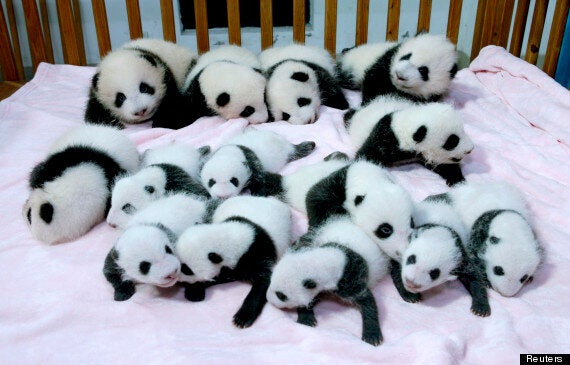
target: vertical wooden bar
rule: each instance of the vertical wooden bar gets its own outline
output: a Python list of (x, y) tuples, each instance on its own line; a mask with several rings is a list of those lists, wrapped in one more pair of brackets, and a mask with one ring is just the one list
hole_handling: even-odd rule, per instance
[(398, 41), (399, 26), (400, 14), (401, 0), (389, 0), (388, 5), (388, 17), (386, 35), (386, 41)]
[(557, 0), (551, 27), (550, 34), (543, 67), (543, 71), (552, 77), (556, 74), (557, 65), (565, 30), (565, 27), (570, 7), (570, 0)]
[(484, 21), (483, 22), (482, 36), (481, 40), (480, 49), (492, 43), (493, 29), (495, 17), (496, 12), (497, 14), (496, 7), (497, 2), (493, 1), (487, 1), (486, 4)]
[(56, 2), (58, 15), (60, 32), (62, 45), (64, 56), (64, 62), (67, 64), (80, 65), (81, 63), (80, 52), (78, 47), (73, 14), (71, 3), (69, 0), (57, 0)]
[(448, 38), (455, 44), (457, 44), (458, 37), (460, 25), (462, 6), (462, 0), (451, 0), (448, 15), (447, 31), (446, 32)]
[(357, 46), (363, 44), (367, 42), (368, 30), (369, 8), (369, 0), (358, 0), (357, 5), (357, 11), (355, 45)]
[(472, 60), (477, 56), (481, 48), (482, 33), (484, 18), (485, 16), (486, 0), (479, 0), (478, 3), (476, 18), (472, 42), (472, 48), (470, 58)]
[(491, 23), (491, 32), (490, 32), (488, 44), (498, 45), (499, 39), (499, 31), (501, 28), (502, 16), (504, 11), (505, 5), (505, 0), (498, 0), (494, 2), (494, 14), (493, 19)]
[(536, 0), (533, 15), (529, 36), (525, 57), (525, 60), (528, 62), (536, 65), (539, 50), (545, 21), (546, 14), (548, 6), (548, 0)]
[(176, 42), (176, 36), (174, 18), (174, 12), (173, 7), (172, 0), (160, 0), (161, 10), (161, 14), (163, 34), (163, 39), (167, 41)]
[(325, 26), (324, 47), (333, 57), (336, 57), (336, 44), (337, 22), (337, 0), (326, 0), (325, 5)]
[(206, 0), (194, 0), (195, 16), (196, 29), (197, 47), (200, 54), (205, 52), (209, 50), (209, 37), (208, 28), (207, 9)]
[(80, 11), (79, 0), (72, 0), (72, 8), (77, 46), (78, 46), (80, 65), (86, 65), (86, 59), (84, 42), (81, 17)]
[(524, 37), (530, 4), (530, 0), (518, 0), (514, 23), (510, 43), (509, 52), (518, 57), (521, 55), (522, 45)]
[(111, 44), (106, 11), (105, 0), (92, 0), (92, 4), (93, 12), (98, 44), (100, 58), (104, 57), (107, 53), (111, 51)]
[(4, 81), (15, 81), (19, 79), (19, 76), (17, 71), (16, 66), (14, 55), (12, 48), (8, 30), (8, 26), (4, 14), (2, 3), (0, 1), (0, 69), (2, 77)]
[(424, 32), (429, 32), (430, 27), (430, 23), (432, 4), (432, 0), (420, 0), (420, 5), (419, 9), (417, 29), (417, 33)]
[(140, 14), (139, 0), (126, 0), (126, 4), (128, 20), (130, 36), (131, 39), (135, 39), (140, 38), (143, 36), (141, 19)]
[(26, 25), (28, 38), (28, 42), (34, 70), (34, 73), (39, 63), (47, 61), (47, 56), (43, 40), (43, 36), (41, 24), (40, 22), (38, 9), (35, 0), (22, 0), (23, 9), (26, 21)]
[[(13, 52), (15, 65), (18, 76), (18, 79), (22, 80), (25, 78), (22, 59), (17, 26), (15, 16), (13, 4), (13, 0), (6, 0), (6, 8), (10, 29), (11, 39), (15, 40), (12, 44), (11, 48)], [(8, 32), (5, 33), (8, 35)]]
[(504, 0), (505, 4), (504, 5), (500, 24), (499, 22), (497, 29), (498, 33), (497, 42), (493, 44), (499, 45), (505, 48), (507, 47), (511, 24), (514, 6), (514, 0)]
[(305, 44), (305, 0), (293, 0), (293, 41), (295, 42)]
[(48, 62), (54, 63), (54, 59), (50, 28), (49, 23), (49, 18), (48, 16), (46, 0), (40, 0), (40, 12), (42, 21), (44, 38), (44, 42), (46, 49), (46, 53)]
[(241, 40), (240, 17), (239, 0), (227, 0), (227, 8), (228, 30), (228, 38), (229, 44), (241, 45)]
[(262, 50), (265, 50), (273, 45), (273, 21), (272, 0), (260, 0), (260, 14), (261, 42)]

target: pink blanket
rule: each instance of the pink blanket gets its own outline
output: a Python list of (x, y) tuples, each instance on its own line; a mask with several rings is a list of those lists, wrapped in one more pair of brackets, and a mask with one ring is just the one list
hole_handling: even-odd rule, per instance
[[(0, 234), (0, 357), (2, 363), (222, 363), (418, 363), (445, 364), (519, 363), (519, 353), (558, 353), (570, 350), (570, 248), (570, 189), (570, 134), (569, 130), (570, 94), (539, 70), (496, 47), (486, 47), (468, 69), (458, 72), (448, 100), (459, 109), (476, 147), (463, 165), (467, 180), (504, 179), (524, 190), (533, 213), (536, 232), (545, 249), (546, 257), (533, 282), (511, 299), (489, 291), (492, 316), (480, 319), (469, 312), (470, 298), (459, 282), (450, 283), (425, 294), (423, 303), (407, 304), (398, 295), (389, 277), (382, 281), (374, 291), (379, 308), (384, 343), (377, 348), (360, 341), (361, 321), (358, 310), (333, 301), (324, 301), (315, 308), (318, 326), (311, 328), (295, 323), (296, 315), (267, 305), (251, 329), (237, 329), (230, 321), (249, 289), (246, 283), (232, 283), (210, 288), (204, 302), (189, 303), (177, 287), (165, 290), (141, 286), (128, 302), (114, 302), (112, 289), (102, 274), (103, 261), (119, 232), (102, 223), (77, 241), (50, 247), (33, 239), (20, 213), (28, 192), (27, 179), (33, 165), (45, 157), (48, 146), (66, 130), (81, 123), (93, 68), (41, 64), (34, 79), (0, 105), (0, 200), (0, 217), (4, 227)], [(293, 142), (316, 140), (318, 148), (310, 157), (289, 164), (281, 173), (289, 174), (302, 165), (314, 163), (336, 149), (353, 154), (342, 121), (342, 111), (323, 107), (317, 124), (296, 127), (281, 121), (257, 127), (276, 131)], [(142, 150), (176, 139), (197, 146), (208, 144), (215, 148), (247, 126), (244, 119), (225, 121), (218, 118), (204, 118), (181, 130), (151, 129), (146, 125), (126, 128), (126, 132)], [(398, 180), (418, 201), (427, 195), (448, 190), (440, 177), (418, 166), (407, 166), (392, 170)], [(306, 219), (297, 212), (293, 229), (296, 236), (306, 230)], [(360, 95), (350, 92), (351, 101), (357, 102)]]

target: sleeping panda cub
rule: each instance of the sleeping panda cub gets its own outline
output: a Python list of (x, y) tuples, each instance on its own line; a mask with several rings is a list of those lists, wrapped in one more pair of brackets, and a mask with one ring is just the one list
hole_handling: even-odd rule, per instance
[(189, 50), (173, 43), (157, 39), (139, 39), (128, 43), (119, 49), (110, 53), (102, 59), (92, 80), (89, 97), (85, 113), (85, 119), (87, 123), (121, 126), (125, 124), (136, 124), (153, 119), (153, 127), (179, 128), (189, 123), (182, 109), (185, 103), (185, 99), (181, 92), (185, 77), (196, 61), (197, 55)]
[(290, 236), (291, 218), (288, 206), (274, 198), (268, 198), (248, 196), (237, 196), (229, 199), (220, 204), (214, 213), (211, 224), (196, 225), (187, 229), (180, 237), (176, 245), (176, 252), (182, 263), (183, 281), (187, 281), (185, 296), (190, 301), (202, 301), (205, 297), (205, 288), (216, 283), (237, 280), (246, 281), (252, 283), (252, 288), (233, 318), (233, 323), (238, 327), (243, 328), (251, 326), (262, 310), (266, 302), (266, 294), (273, 266), (290, 244)]
[(310, 233), (309, 242), (289, 249), (274, 268), (266, 299), (278, 308), (296, 308), (298, 313), (297, 322), (314, 327), (317, 323), (313, 310), (321, 293), (332, 293), (355, 305), (362, 315), (362, 340), (373, 345), (378, 345), (384, 340), (379, 326), (377, 305), (371, 290), (388, 272), (389, 260), (365, 232), (347, 217), (335, 216), (329, 218), (324, 224)]
[(389, 167), (414, 162), (418, 162), (443, 177), (449, 186), (465, 180), (461, 170), (460, 163), (466, 155), (472, 151), (473, 143), (464, 130), (460, 114), (450, 105), (442, 103), (410, 104), (406, 105), (406, 101), (394, 96), (386, 96), (378, 98), (360, 109), (346, 113), (345, 121), (352, 144), (357, 149), (356, 157), (364, 158)]
[(225, 45), (212, 50), (202, 55), (193, 69), (188, 75), (185, 81), (184, 91), (190, 101), (187, 107), (188, 118), (193, 121), (203, 116), (219, 115), (225, 119), (245, 118), (251, 124), (265, 123), (268, 119), (268, 111), (265, 102), (266, 77), (261, 73), (259, 60), (250, 50), (234, 45)]
[(109, 207), (112, 185), (116, 176), (123, 173), (131, 173), (139, 168), (139, 155), (133, 142), (115, 128), (94, 125), (75, 128), (63, 135), (52, 145), (46, 158), (35, 166), (31, 172), (29, 182), (31, 190), (30, 195), (23, 207), (23, 215), (30, 227), (32, 233), (35, 238), (50, 244), (74, 240), (87, 232), (95, 225), (103, 220)]
[(119, 176), (113, 188), (111, 200), (111, 206), (107, 216), (107, 223), (113, 227), (124, 228), (129, 221), (137, 211), (145, 207), (153, 201), (158, 199), (169, 193), (183, 192), (209, 198), (209, 192), (196, 180), (191, 176), (196, 176), (205, 154), (209, 152), (208, 146), (197, 149), (181, 143), (166, 146), (146, 151), (143, 157), (143, 168), (135, 174)]
[(414, 220), (416, 227), (410, 237), (410, 242), (402, 258), (402, 280), (405, 290), (415, 293), (423, 292), (448, 281), (459, 279), (468, 290), (472, 297), (471, 311), (478, 316), (490, 316), (490, 308), (485, 290), (485, 285), (483, 275), (472, 262), (466, 252), (463, 245), (467, 242), (468, 233), (456, 210), (452, 207), (450, 198), (445, 194), (429, 196), (424, 200), (416, 205), (414, 213)]
[(325, 49), (299, 44), (294, 44), (287, 46), (270, 48), (262, 52), (259, 57), (261, 62), (262, 68), (268, 78), (266, 92), (268, 104), (273, 120), (286, 120), (292, 124), (305, 124), (314, 122), (318, 117), (318, 111), (321, 104), (338, 109), (347, 109), (349, 105), (341, 90), (335, 75), (334, 62), (329, 53)]
[(117, 302), (129, 299), (136, 291), (135, 285), (143, 283), (163, 287), (173, 286), (178, 280), (180, 275), (180, 262), (174, 254), (174, 246), (177, 239), (184, 230), (191, 226), (205, 221), (213, 203), (206, 199), (184, 194), (174, 194), (154, 202), (136, 214), (107, 255), (103, 270), (104, 275), (114, 289), (114, 298)]
[(540, 264), (543, 250), (536, 238), (531, 225), (530, 215), (523, 194), (513, 186), (504, 182), (467, 182), (453, 188), (449, 193), (453, 205), (466, 226), (470, 231), (470, 237), (466, 247), (468, 254), (475, 258), (489, 286), (503, 296), (513, 296), (519, 292), (524, 285), (531, 282), (536, 271)]
[(398, 44), (392, 42), (376, 44), (366, 44), (344, 51), (338, 62), (337, 71), (344, 87), (362, 90), (362, 104), (365, 105), (379, 95), (394, 94), (416, 101), (426, 102), (440, 100), (448, 91), (451, 81), (457, 73), (457, 53), (454, 45), (443, 35), (436, 35), (421, 33)]
[(244, 133), (233, 138), (226, 144), (213, 153), (203, 166), (201, 173), (202, 184), (206, 187), (212, 196), (224, 199), (237, 195), (243, 190), (248, 188), (252, 195), (268, 196), (280, 178), (276, 173), (282, 169), (287, 163), (305, 157), (311, 153), (315, 147), (315, 143), (311, 141), (305, 141), (295, 145), (288, 141), (280, 135), (274, 132), (249, 128)]

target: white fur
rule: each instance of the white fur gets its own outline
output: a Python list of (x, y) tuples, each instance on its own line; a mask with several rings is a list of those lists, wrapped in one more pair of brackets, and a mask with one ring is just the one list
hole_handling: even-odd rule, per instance
[(203, 186), (207, 189), (211, 196), (226, 199), (238, 195), (243, 189), (251, 176), (251, 170), (245, 165), (246, 161), (245, 156), (240, 148), (235, 145), (226, 145), (221, 147), (207, 160), (202, 169), (201, 174), (201, 179)]
[(385, 43), (374, 43), (364, 44), (354, 48), (340, 55), (337, 61), (341, 70), (352, 75), (351, 81), (353, 82), (353, 86), (357, 88), (361, 88), (366, 72), (380, 57), (397, 44), (396, 42), (387, 42)]
[(286, 60), (295, 60), (311, 62), (325, 69), (329, 74), (334, 75), (334, 61), (331, 55), (325, 49), (313, 46), (298, 44), (287, 45), (289, 46), (267, 48), (258, 56), (263, 70), (267, 70), (279, 62)]
[(187, 144), (179, 142), (173, 142), (162, 146), (146, 150), (143, 155), (142, 167), (146, 167), (153, 164), (170, 164), (175, 165), (181, 168), (195, 180), (199, 180), (199, 172), (203, 162), (204, 155), (197, 149)]

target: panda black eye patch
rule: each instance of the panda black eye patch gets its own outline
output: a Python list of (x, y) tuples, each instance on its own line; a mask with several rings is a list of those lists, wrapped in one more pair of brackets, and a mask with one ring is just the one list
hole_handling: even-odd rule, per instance
[(241, 117), (246, 118), (250, 116), (255, 112), (255, 108), (254, 108), (251, 106), (246, 106), (242, 112), (240, 114)]
[(208, 183), (208, 187), (209, 187), (211, 188), (216, 182), (214, 179), (209, 179)]
[(302, 107), (311, 104), (311, 99), (307, 98), (298, 98), (297, 103), (299, 107)]
[(500, 240), (498, 237), (494, 236), (490, 236), (489, 239), (490, 243), (493, 244), (497, 244), (501, 241)]
[(31, 224), (31, 208), (29, 208), (27, 212), (27, 216), (26, 214), (28, 222)]
[(400, 58), (401, 61), (408, 60), (411, 58), (412, 54), (413, 53), (409, 53), (405, 55)]
[(388, 223), (383, 223), (376, 229), (375, 234), (379, 238), (383, 239), (387, 238), (391, 236), (393, 232), (393, 227)]
[(151, 95), (152, 95), (155, 93), (155, 89), (151, 86), (146, 83), (142, 82), (141, 82), (139, 86), (139, 90), (141, 93), (145, 93)]
[(406, 265), (412, 265), (416, 263), (416, 257), (415, 255), (411, 255), (407, 258), (406, 263)]
[(181, 272), (186, 275), (190, 276), (194, 275), (193, 271), (185, 264), (182, 264), (181, 267)]
[(413, 135), (413, 140), (417, 143), (418, 143), (422, 142), (425, 138), (427, 133), (427, 128), (423, 125), (419, 127)]
[(151, 263), (147, 261), (142, 261), (141, 263), (140, 261), (139, 268), (140, 272), (144, 275), (147, 275), (150, 269), (151, 265)]
[(364, 199), (364, 196), (363, 195), (359, 195), (355, 197), (354, 202), (355, 206), (357, 206), (361, 204)]
[(432, 281), (437, 280), (435, 279), (439, 278), (441, 271), (440, 273), (440, 269), (436, 269), (438, 268), (431, 270), (429, 273), (430, 277)]
[(45, 223), (50, 224), (53, 218), (54, 209), (52, 204), (48, 203), (45, 203), (40, 206), (40, 214), (39, 214), (41, 218)]
[(118, 92), (116, 95), (116, 97), (114, 103), (117, 108), (120, 108), (123, 104), (126, 99), (126, 97), (124, 93)]
[(303, 72), (296, 72), (291, 75), (291, 79), (302, 82), (306, 82), (309, 78), (309, 76), (307, 73)]
[(230, 100), (230, 96), (229, 94), (224, 92), (224, 93), (219, 94), (216, 100), (216, 104), (221, 107), (222, 107), (228, 104)]
[(429, 81), (429, 68), (425, 66), (422, 66), (418, 68), (418, 72), (419, 72), (421, 76), (423, 81)]
[(520, 280), (520, 282), (524, 284), (527, 279), (528, 279), (528, 275), (526, 273)]
[(285, 294), (280, 291), (276, 291), (275, 293), (278, 299), (282, 301), (282, 302), (286, 302), (288, 299), (288, 298)]
[(123, 205), (122, 210), (124, 213), (131, 215), (135, 210), (134, 206), (129, 203)]
[(154, 187), (150, 185), (146, 185), (144, 188), (144, 189), (147, 193), (151, 194), (155, 192), (155, 188)]
[(456, 148), (460, 141), (460, 139), (457, 135), (453, 134), (451, 134), (447, 139), (445, 143), (442, 147), (444, 149), (448, 151), (450, 151)]
[(173, 253), (170, 247), (166, 245), (165, 248), (165, 252), (168, 254), (173, 254)]
[(500, 266), (495, 266), (493, 269), (494, 274), (498, 276), (503, 276), (505, 274), (503, 268)]
[(282, 120), (287, 121), (290, 119), (290, 114), (284, 112), (282, 115)]
[(223, 259), (219, 254), (212, 252), (211, 251), (208, 255), (208, 259), (213, 263), (216, 264), (221, 263)]
[(308, 289), (313, 289), (317, 287), (317, 283), (314, 280), (310, 279), (305, 279), (303, 282), (303, 286)]
[(230, 180), (231, 183), (236, 187), (238, 187), (239, 183), (239, 180), (237, 178), (233, 177)]

